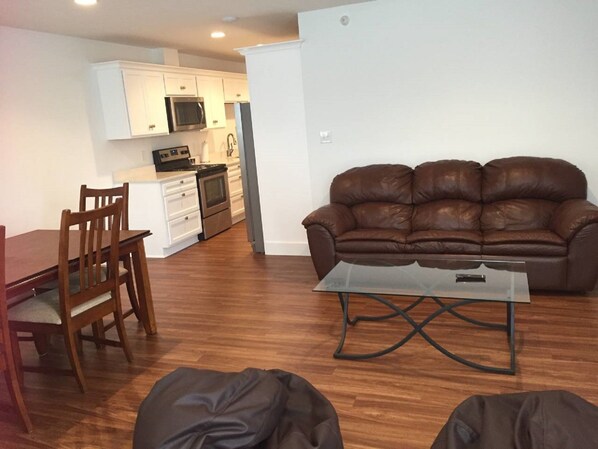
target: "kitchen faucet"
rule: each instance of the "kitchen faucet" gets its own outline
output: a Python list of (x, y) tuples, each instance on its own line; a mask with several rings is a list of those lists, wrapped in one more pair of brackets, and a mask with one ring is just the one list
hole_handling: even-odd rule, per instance
[[(234, 149), (234, 145), (238, 144), (233, 134), (231, 133), (230, 132), (227, 136), (227, 148), (228, 146), (227, 153), (227, 157), (231, 157), (233, 153)], [(232, 138), (232, 143), (230, 140), (231, 136)]]

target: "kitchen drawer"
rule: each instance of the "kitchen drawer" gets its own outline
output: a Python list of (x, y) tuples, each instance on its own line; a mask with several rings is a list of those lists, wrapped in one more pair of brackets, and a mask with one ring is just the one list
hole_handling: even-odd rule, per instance
[(166, 213), (166, 219), (170, 221), (171, 220), (185, 215), (198, 210), (199, 209), (198, 190), (193, 185), (190, 189), (169, 195), (164, 197), (164, 201)]
[(242, 178), (240, 170), (236, 172), (229, 172), (228, 177), (229, 188), (229, 192), (231, 197), (237, 194), (243, 194)]
[(231, 204), (231, 215), (234, 217), (241, 214), (244, 214), (244, 197), (242, 193), (242, 191), (240, 194), (234, 195), (231, 194), (230, 200)]
[(192, 236), (200, 234), (202, 230), (200, 211), (197, 211), (168, 222), (169, 244), (171, 246)]
[(196, 85), (195, 76), (191, 75), (187, 76), (174, 74), (164, 74), (164, 81), (165, 91), (167, 96), (180, 96), (197, 97), (197, 87)]
[(197, 190), (197, 184), (196, 177), (194, 174), (189, 176), (182, 179), (178, 179), (174, 181), (164, 182), (162, 186), (163, 195), (166, 196), (175, 193), (181, 192), (190, 189), (193, 185)]

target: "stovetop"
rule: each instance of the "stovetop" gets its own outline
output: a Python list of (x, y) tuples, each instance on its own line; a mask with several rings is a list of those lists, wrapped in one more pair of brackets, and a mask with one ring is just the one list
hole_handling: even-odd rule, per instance
[(227, 171), (226, 164), (192, 164), (190, 160), (190, 154), (188, 146), (181, 146), (152, 151), (156, 172), (185, 171), (196, 171), (198, 176), (208, 176), (206, 175)]

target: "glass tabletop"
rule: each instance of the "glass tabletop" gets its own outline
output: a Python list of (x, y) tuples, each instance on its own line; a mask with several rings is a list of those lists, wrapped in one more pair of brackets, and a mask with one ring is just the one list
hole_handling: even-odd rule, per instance
[(446, 299), (471, 299), (475, 300), (524, 303), (530, 302), (528, 281), (524, 262), (516, 261), (501, 261), (450, 259), (428, 259), (424, 260), (396, 261), (373, 260), (341, 261), (324, 277), (313, 290), (319, 292), (354, 293), (405, 296), (433, 296)]

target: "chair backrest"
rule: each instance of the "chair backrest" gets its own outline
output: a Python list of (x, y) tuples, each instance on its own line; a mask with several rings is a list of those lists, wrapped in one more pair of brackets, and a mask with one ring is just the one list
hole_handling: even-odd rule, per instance
[[(61, 300), (61, 312), (63, 319), (70, 320), (72, 308), (85, 303), (105, 293), (112, 291), (118, 301), (118, 266), (119, 244), (119, 226), (122, 210), (122, 201), (119, 197), (113, 203), (92, 210), (74, 213), (69, 210), (63, 210), (61, 219), (59, 253), (59, 292)], [(78, 287), (69, 284), (69, 259), (76, 259), (79, 271)], [(70, 233), (71, 227), (78, 227), (78, 236), (74, 237)], [(101, 265), (107, 261), (107, 269)]]
[(122, 198), (121, 230), (129, 230), (128, 213), (129, 183), (125, 183), (120, 187), (116, 187), (103, 189), (89, 188), (85, 185), (81, 185), (79, 209), (80, 212), (99, 208), (114, 203), (115, 199)]

